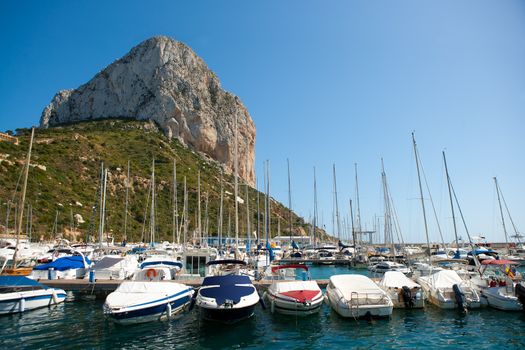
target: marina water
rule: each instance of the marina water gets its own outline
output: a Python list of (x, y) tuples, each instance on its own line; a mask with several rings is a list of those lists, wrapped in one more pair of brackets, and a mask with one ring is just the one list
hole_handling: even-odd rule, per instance
[[(129, 326), (120, 326), (106, 320), (102, 312), (103, 300), (89, 300), (72, 297), (70, 301), (53, 308), (45, 308), (29, 312), (0, 317), (1, 349), (33, 349), (37, 348), (56, 349), (138, 348), (159, 349), (179, 348), (184, 349), (222, 349), (245, 348), (284, 349), (342, 349), (355, 348), (359, 349), (378, 348), (410, 349), (427, 347), (436, 348), (452, 348), (467, 347), (471, 349), (525, 349), (525, 312), (505, 312), (487, 308), (462, 313), (457, 310), (442, 310), (428, 304), (425, 309), (413, 310), (395, 309), (391, 318), (368, 321), (341, 318), (325, 304), (319, 314), (303, 318), (273, 314), (257, 305), (254, 317), (233, 325), (224, 325), (200, 320), (197, 309), (183, 315), (179, 319), (168, 322), (154, 322)], [(367, 274), (367, 270), (352, 270), (345, 267), (331, 266), (312, 267), (310, 271), (313, 278), (319, 279), (342, 273), (358, 273)]]

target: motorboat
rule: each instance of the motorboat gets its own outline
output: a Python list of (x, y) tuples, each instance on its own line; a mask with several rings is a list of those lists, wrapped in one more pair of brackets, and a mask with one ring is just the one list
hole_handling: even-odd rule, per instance
[(252, 316), (254, 312), (255, 305), (261, 300), (249, 276), (239, 274), (241, 268), (246, 266), (246, 262), (241, 260), (216, 260), (208, 263), (207, 266), (216, 265), (222, 265), (225, 269), (215, 269), (215, 275), (205, 277), (197, 294), (195, 304), (200, 310), (202, 318), (208, 320), (226, 323), (234, 323)]
[(468, 281), (463, 280), (456, 271), (452, 270), (440, 269), (426, 276), (421, 276), (417, 278), (416, 282), (421, 285), (427, 297), (429, 302), (443, 309), (453, 309), (458, 308), (463, 310), (467, 308), (471, 309), (480, 307), (481, 303), (479, 294)]
[(103, 307), (104, 314), (113, 321), (120, 324), (128, 324), (141, 323), (160, 320), (172, 319), (179, 315), (190, 304), (193, 293), (193, 289), (183, 284), (170, 281), (162, 281), (165, 270), (161, 269), (156, 270), (152, 268), (156, 272), (154, 278), (146, 276), (146, 271), (144, 271), (137, 277), (141, 277), (145, 280), (126, 281), (122, 282), (116, 290), (108, 295)]
[(395, 308), (424, 308), (424, 294), (421, 286), (410, 279), (403, 273), (399, 271), (386, 271), (384, 274), (382, 279), (378, 282), (378, 286), (384, 290), (388, 294), (392, 301)]
[[(319, 311), (323, 301), (323, 295), (321, 290), (315, 280), (311, 280), (307, 277), (308, 267), (302, 264), (292, 264), (290, 265), (271, 266), (273, 280), (265, 295), (266, 298), (269, 302), (271, 311), (283, 314), (299, 316), (305, 316), (315, 313)], [(302, 270), (304, 280), (296, 280), (295, 270)]]
[(49, 263), (35, 266), (30, 277), (37, 280), (42, 279), (72, 279), (83, 278), (88, 270), (91, 263), (89, 259), (81, 254), (77, 255), (67, 256), (59, 258)]
[(384, 317), (392, 315), (393, 303), (388, 294), (369, 278), (363, 275), (353, 274), (331, 275), (326, 291), (327, 298), (328, 302), (337, 313), (343, 317), (351, 317), (355, 318), (366, 317)]
[(391, 261), (383, 261), (373, 265), (369, 266), (368, 269), (371, 273), (378, 275), (383, 275), (385, 272), (390, 271), (398, 271), (404, 274), (409, 274), (412, 272), (411, 271), (406, 265), (399, 263)]
[(146, 259), (140, 264), (139, 268), (142, 270), (149, 270), (154, 271), (157, 269), (163, 269), (166, 273), (164, 274), (165, 278), (170, 280), (175, 279), (182, 269), (184, 264), (178, 260), (174, 257), (166, 256), (160, 256), (150, 257)]
[(520, 283), (521, 275), (514, 267), (518, 263), (508, 260), (489, 260), (482, 261), (482, 266), (480, 270), (480, 274), (471, 278), (472, 283), (477, 287), (480, 292), (482, 298), (484, 298), (489, 306), (496, 309), (508, 311), (514, 311), (525, 310), (523, 300), (520, 300), (520, 295), (519, 291), (525, 289)]
[(123, 256), (115, 255), (108, 255), (93, 264), (90, 270), (90, 273), (85, 275), (84, 279), (122, 280), (131, 279), (138, 267), (138, 261), (135, 255), (127, 255)]
[(0, 314), (7, 314), (23, 312), (35, 309), (59, 304), (65, 300), (66, 296), (65, 290), (48, 287), (38, 282), (23, 276), (0, 276)]
[(334, 264), (335, 262), (335, 257), (333, 253), (331, 251), (323, 249), (319, 249), (317, 253), (317, 258), (321, 264), (328, 265)]

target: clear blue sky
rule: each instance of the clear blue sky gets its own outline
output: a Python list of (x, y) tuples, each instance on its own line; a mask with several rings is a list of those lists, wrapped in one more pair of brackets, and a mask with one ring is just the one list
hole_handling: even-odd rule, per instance
[[(415, 130), (428, 179), (447, 242), (454, 239), (440, 151), (446, 149), (452, 178), (471, 232), (486, 235), (489, 240), (503, 241), (492, 177), (497, 176), (518, 229), (525, 232), (525, 117), (525, 1), (330, 1), (275, 1), (4, 1), (0, 2), (0, 130), (37, 125), (42, 110), (58, 90), (77, 87), (144, 39), (159, 34), (170, 36), (191, 46), (219, 76), (224, 87), (240, 97), (251, 113), (257, 128), (256, 162), (258, 175), (262, 178), (262, 161), (271, 160), (272, 196), (287, 203), (286, 157), (291, 160), (293, 208), (306, 217), (311, 213), (313, 165), (317, 167), (319, 204), (327, 228), (331, 231), (332, 193), (331, 166), (337, 165), (339, 204), (344, 217), (348, 212), (348, 199), (354, 196), (354, 162), (359, 168), (362, 220), (371, 228), (375, 215), (381, 216), (383, 211), (380, 177), (380, 158), (384, 157), (387, 174), (405, 238), (409, 241), (424, 241), (424, 237), (410, 133)], [(431, 240), (438, 240), (435, 224), (431, 224)]]

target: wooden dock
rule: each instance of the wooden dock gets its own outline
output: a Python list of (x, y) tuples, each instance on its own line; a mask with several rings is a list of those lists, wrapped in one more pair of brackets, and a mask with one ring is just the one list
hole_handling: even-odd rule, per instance
[[(115, 290), (124, 281), (116, 280), (98, 280), (92, 283), (85, 279), (68, 280), (64, 279), (56, 279), (52, 280), (42, 279), (38, 281), (47, 286), (73, 292), (82, 295), (93, 295), (97, 297), (104, 297)], [(181, 283), (194, 288), (200, 287), (202, 283), (202, 277), (201, 279), (181, 280), (177, 280), (163, 281), (163, 283)], [(269, 287), (272, 281), (260, 280), (262, 281), (253, 281), (254, 286), (259, 290), (263, 290)], [(325, 278), (320, 280), (316, 280), (321, 288), (325, 288), (328, 282)]]

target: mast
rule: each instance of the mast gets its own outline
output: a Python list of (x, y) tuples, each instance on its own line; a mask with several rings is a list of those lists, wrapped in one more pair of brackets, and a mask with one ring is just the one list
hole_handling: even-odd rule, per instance
[(202, 245), (202, 234), (201, 215), (201, 198), (200, 179), (200, 169), (198, 172), (198, 180), (197, 197), (198, 217), (197, 222), (198, 226), (198, 239), (201, 245)]
[(288, 190), (289, 210), (289, 224), (290, 246), (292, 243), (292, 234), (293, 230), (292, 217), (292, 206), (291, 187), (290, 172), (290, 168), (289, 159), (287, 159), (288, 179)]
[(183, 231), (183, 249), (185, 252), (186, 248), (187, 239), (188, 223), (188, 212), (187, 214), (188, 208), (188, 196), (187, 189), (186, 176), (184, 176), (184, 184), (183, 205), (183, 226), (184, 224)]
[(358, 176), (357, 163), (354, 163), (355, 173), (356, 196), (357, 207), (356, 220), (357, 231), (361, 236), (362, 231), (361, 224), (360, 202), (359, 191)]
[(387, 243), (387, 239), (391, 244), (393, 257), (395, 262), (396, 254), (392, 229), (392, 220), (391, 215), (392, 215), (390, 203), (390, 199), (387, 181), (386, 177), (386, 173), (384, 169), (384, 165), (383, 158), (381, 158), (382, 173), (381, 173), (383, 185), (384, 198), (385, 204), (385, 212), (384, 216), (385, 224), (384, 222), (385, 242), (385, 246)]
[(249, 204), (249, 197), (248, 186), (247, 184), (245, 185), (246, 191), (246, 223), (247, 243), (247, 247), (246, 251), (247, 255), (249, 253), (249, 249), (251, 245), (250, 228), (250, 223)]
[(151, 181), (152, 185), (151, 198), (150, 219), (150, 245), (153, 246), (155, 241), (155, 160), (153, 156), (152, 165), (152, 170)]
[(103, 221), (103, 209), (102, 211), (103, 205), (103, 201), (104, 193), (103, 195), (104, 189), (104, 162), (101, 162), (101, 166), (100, 187), (100, 191), (99, 206), (100, 210), (99, 215), (99, 249), (102, 245), (102, 238), (103, 232), (102, 234), (103, 229), (102, 225)]
[(451, 181), (449, 176), (445, 153), (446, 152), (442, 151), (445, 168), (446, 174), (449, 193), (451, 209), (453, 222), (454, 231), (457, 249), (456, 254), (459, 259), (459, 243), (458, 239), (456, 222), (455, 217), (455, 213), (454, 209), (452, 196)]
[(500, 196), (500, 191), (498, 183), (496, 177), (493, 177), (497, 193), (498, 200), (501, 218), (503, 229), (504, 230), (506, 246), (507, 250), (507, 254), (510, 255), (510, 249), (508, 240), (508, 236), (505, 222), (503, 212)]
[(423, 213), (424, 224), (427, 243), (429, 264), (430, 264), (431, 252), (430, 243), (429, 239), (428, 226), (424, 201), (423, 194), (421, 179), (420, 174), (420, 167), (419, 160), (415, 138), (414, 133), (412, 133), (413, 147), (415, 156), (417, 172), (418, 176), (418, 180), (420, 195), (421, 204)]
[[(101, 222), (100, 243), (100, 248), (102, 245), (102, 237), (104, 233), (105, 229), (105, 215), (106, 201), (107, 181), (108, 169), (106, 168), (104, 169), (103, 186), (103, 197), (101, 215), (102, 220)], [(107, 243), (109, 245), (108, 239), (106, 237)]]
[(180, 244), (180, 238), (178, 210), (177, 190), (176, 169), (176, 160), (174, 157), (173, 162), (173, 243), (175, 243), (175, 235), (177, 239), (177, 244)]
[[(270, 229), (270, 180), (269, 169), (270, 163), (269, 165), (269, 160), (266, 160), (266, 214), (266, 241), (267, 247), (269, 244), (269, 239), (271, 238)], [(269, 263), (270, 253), (268, 250), (267, 259), (267, 266)]]
[(202, 246), (207, 247), (208, 245), (208, 223), (209, 225), (208, 216), (208, 208), (209, 196), (208, 192), (205, 192), (205, 204), (204, 223), (204, 227), (203, 232), (204, 230), (204, 244), (202, 241), (201, 244)]
[(356, 237), (355, 233), (354, 220), (353, 210), (352, 199), (349, 200), (350, 216), (351, 220), (351, 224), (352, 240), (354, 244), (354, 251), (357, 252)]
[(17, 255), (19, 244), (20, 237), (20, 233), (22, 229), (23, 215), (23, 211), (25, 204), (25, 200), (27, 188), (28, 175), (32, 148), (34, 135), (34, 126), (31, 130), (31, 135), (29, 148), (26, 163), (24, 174), (24, 180), (22, 189), (21, 202), (20, 209), (18, 215), (18, 220), (16, 228), (16, 240), (15, 251), (13, 255), (13, 269), (16, 269)]
[(234, 193), (235, 207), (235, 258), (237, 258), (238, 240), (239, 227), (238, 216), (238, 125), (237, 114), (235, 114), (235, 126), (234, 124), (235, 129), (234, 133), (235, 137), (234, 148), (234, 189), (235, 195)]
[(128, 158), (127, 171), (126, 183), (125, 203), (125, 208), (124, 227), (124, 239), (127, 243), (127, 227), (128, 207), (129, 193), (130, 179), (129, 181), (130, 175), (130, 161)]
[(223, 177), (223, 172), (221, 169), (220, 193), (220, 197), (219, 218), (219, 228), (218, 232), (219, 236), (219, 251), (222, 246), (223, 226), (223, 202), (224, 198)]
[(314, 171), (314, 206), (313, 225), (313, 231), (314, 243), (314, 247), (317, 245), (316, 236), (317, 216), (318, 214), (317, 203), (317, 193), (316, 176), (316, 172), (315, 165), (313, 169)]
[(335, 164), (333, 164), (333, 178), (334, 184), (333, 182), (334, 190), (335, 210), (336, 221), (337, 229), (338, 240), (341, 241), (341, 234), (340, 230), (341, 230), (340, 224), (340, 220), (338, 206), (337, 188), (336, 171)]
[(257, 244), (260, 236), (260, 194), (258, 184), (258, 178), (256, 179), (257, 197), (257, 215), (256, 231), (257, 233), (256, 240)]

